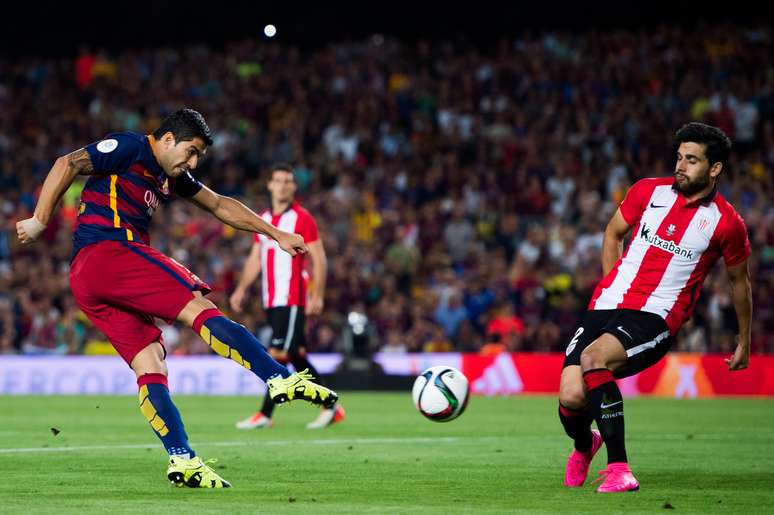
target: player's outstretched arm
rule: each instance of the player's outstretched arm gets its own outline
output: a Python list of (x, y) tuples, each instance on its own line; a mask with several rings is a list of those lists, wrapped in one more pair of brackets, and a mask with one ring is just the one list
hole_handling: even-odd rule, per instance
[(734, 354), (731, 358), (725, 360), (731, 370), (739, 370), (747, 368), (749, 361), (751, 334), (752, 297), (748, 266), (748, 259), (741, 263), (727, 268), (732, 290), (732, 299), (736, 313), (739, 329), (737, 344)]
[(326, 285), (327, 263), (327, 258), (321, 238), (308, 245), (312, 264), (312, 286), (306, 308), (306, 315), (318, 315), (322, 313), (324, 305), (324, 294)]
[(221, 221), (235, 228), (262, 234), (277, 241), (280, 247), (293, 257), (298, 253), (306, 253), (308, 249), (300, 235), (283, 231), (260, 218), (257, 214), (242, 203), (230, 197), (220, 195), (204, 186), (195, 194), (187, 199), (199, 207), (211, 213)]
[(242, 310), (242, 302), (247, 289), (257, 278), (261, 270), (261, 252), (259, 243), (253, 243), (250, 253), (244, 265), (237, 285), (229, 300), (231, 308), (239, 314)]
[(621, 257), (623, 250), (623, 242), (624, 238), (630, 229), (630, 225), (625, 220), (619, 207), (607, 225), (604, 235), (602, 249), (602, 261), (603, 275), (606, 276), (610, 272)]
[(60, 199), (78, 175), (87, 175), (93, 172), (93, 166), (87, 150), (83, 148), (64, 156), (60, 157), (55, 161), (44, 182), (33, 216), (27, 219), (17, 222), (16, 226), (18, 239), (23, 243), (28, 243), (36, 240), (45, 229)]

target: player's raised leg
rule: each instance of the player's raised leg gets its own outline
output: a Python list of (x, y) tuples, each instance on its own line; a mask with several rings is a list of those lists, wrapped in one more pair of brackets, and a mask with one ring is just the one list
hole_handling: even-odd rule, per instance
[(136, 372), (139, 391), (139, 403), (141, 411), (164, 446), (170, 457), (167, 473), (168, 479), (178, 487), (227, 488), (232, 486), (199, 458), (190, 446), (181, 416), (170, 395), (167, 383), (167, 369), (164, 359), (164, 351), (160, 343), (154, 342), (138, 353), (131, 362), (131, 367)]
[(266, 382), (269, 395), (275, 403), (279, 404), (296, 399), (302, 399), (315, 404), (331, 407), (335, 404), (338, 398), (336, 393), (311, 381), (312, 376), (302, 371), (292, 374), (283, 366), (271, 358), (263, 346), (245, 327), (230, 320), (211, 302), (196, 292), (195, 298), (188, 303), (178, 315), (177, 319), (193, 328), (217, 354), (232, 359)]
[(587, 477), (589, 468), (593, 458), (603, 443), (599, 431), (590, 429), (593, 418), (587, 404), (585, 388), (583, 384), (581, 368), (579, 365), (568, 365), (563, 369), (560, 383), (559, 406), (559, 417), (567, 435), (574, 441), (574, 448), (567, 461), (565, 473), (565, 485), (569, 487), (578, 487), (583, 485)]
[(614, 379), (613, 371), (625, 364), (627, 359), (626, 351), (622, 343), (612, 334), (604, 333), (591, 344), (583, 350), (580, 357), (583, 381), (588, 392), (588, 403), (606, 447), (608, 455), (608, 467), (600, 473), (604, 481), (596, 491), (602, 493), (610, 493), (639, 490), (639, 485), (629, 468), (625, 446), (624, 405), (621, 393)]

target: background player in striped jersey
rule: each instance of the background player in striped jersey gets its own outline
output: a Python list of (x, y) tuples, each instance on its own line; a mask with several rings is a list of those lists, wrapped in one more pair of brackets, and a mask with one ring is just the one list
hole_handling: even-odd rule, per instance
[[(275, 242), (257, 233), (237, 286), (230, 298), (231, 307), (238, 312), (242, 311), (242, 302), (249, 286), (261, 275), (262, 300), (272, 332), (269, 350), (270, 356), (282, 363), (292, 363), (297, 371), (308, 370), (319, 384), (319, 374), (307, 358), (305, 327), (305, 315), (319, 315), (323, 310), (327, 267), (327, 259), (314, 217), (294, 200), (297, 186), (292, 165), (284, 163), (273, 165), (267, 186), (270, 194), (271, 208), (263, 211), (260, 215), (264, 220), (281, 229), (302, 235), (309, 250), (312, 270), (312, 287), (307, 295), (308, 274), (305, 269), (305, 255), (290, 256), (278, 250)], [(237, 423), (238, 428), (247, 429), (273, 426), (272, 417), (275, 405), (270, 395), (265, 395), (260, 411)], [(345, 418), (343, 408), (338, 405), (331, 408), (323, 408), (318, 417), (306, 426), (310, 429), (324, 428)]]
[[(633, 375), (655, 364), (670, 348), (673, 336), (691, 315), (698, 299), (701, 285), (714, 263), (722, 256), (728, 273), (739, 329), (738, 344), (732, 357), (726, 360), (730, 371), (747, 368), (749, 358), (752, 299), (747, 265), (750, 249), (746, 228), (742, 219), (717, 190), (718, 176), (727, 169), (732, 142), (720, 129), (700, 123), (688, 123), (675, 134), (676, 162), (673, 178), (641, 179), (631, 188), (606, 228), (602, 252), (603, 278), (596, 288), (587, 311), (568, 346), (560, 383), (559, 415), (566, 432), (574, 441), (574, 449), (567, 462), (565, 484), (571, 487), (581, 486), (585, 481), (592, 458), (604, 442), (607, 449), (609, 465), (600, 474), (604, 480), (597, 492), (619, 492), (637, 490), (640, 486), (629, 468), (624, 441), (623, 399), (614, 379)], [(623, 238), (631, 230), (631, 241), (623, 255)], [(598, 431), (591, 431), (591, 421), (596, 421)]]
[(299, 398), (331, 407), (335, 404), (337, 394), (310, 381), (308, 375), (293, 373), (272, 359), (249, 331), (225, 317), (205, 296), (211, 288), (181, 264), (149, 246), (148, 226), (156, 207), (176, 193), (233, 227), (266, 235), (285, 253), (295, 255), (308, 250), (301, 236), (273, 227), (240, 202), (213, 192), (190, 175), (212, 141), (211, 132), (200, 113), (186, 108), (172, 113), (152, 135), (117, 133), (56, 160), (44, 183), (33, 216), (17, 223), (17, 233), (22, 244), (34, 241), (43, 232), (63, 194), (79, 174), (89, 176), (83, 190), (75, 232), (70, 273), (70, 287), (81, 309), (104, 334), (137, 375), (140, 408), (169, 455), (167, 478), (178, 486), (214, 488), (230, 487), (190, 447), (181, 416), (172, 400), (167, 385), (166, 352), (153, 317), (181, 322), (193, 328), (215, 352), (242, 365), (268, 384), (270, 394), (277, 403)]

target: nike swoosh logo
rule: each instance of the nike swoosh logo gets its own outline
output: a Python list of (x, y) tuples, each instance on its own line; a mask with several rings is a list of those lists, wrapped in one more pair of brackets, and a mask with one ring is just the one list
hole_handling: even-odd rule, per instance
[(667, 206), (665, 205), (654, 205), (653, 201), (652, 203), (651, 201), (650, 206), (652, 208), (663, 208)]
[(624, 333), (626, 335), (631, 339), (632, 339), (632, 336), (621, 326), (617, 326), (617, 329)]
[(599, 404), (601, 409), (605, 409), (609, 408), (618, 404), (620, 404), (624, 401), (618, 401), (607, 405), (603, 403)]

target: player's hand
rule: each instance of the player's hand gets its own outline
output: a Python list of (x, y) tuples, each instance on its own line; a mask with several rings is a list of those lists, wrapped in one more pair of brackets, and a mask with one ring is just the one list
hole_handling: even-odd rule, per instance
[(16, 223), (17, 235), (20, 242), (24, 244), (35, 241), (45, 229), (46, 225), (42, 224), (34, 215), (30, 218), (20, 221)]
[(232, 309), (237, 313), (242, 313), (242, 303), (245, 295), (245, 291), (238, 288), (232, 293), (229, 299), (229, 303)]
[(730, 371), (747, 369), (749, 362), (749, 344), (744, 344), (740, 342), (737, 346), (733, 356), (731, 358), (725, 359)]
[(281, 231), (277, 238), (277, 242), (281, 248), (292, 256), (306, 253), (308, 249), (302, 236), (297, 234)]
[(320, 315), (323, 310), (324, 302), (322, 298), (317, 296), (313, 296), (308, 299), (305, 310), (305, 314), (309, 316)]

